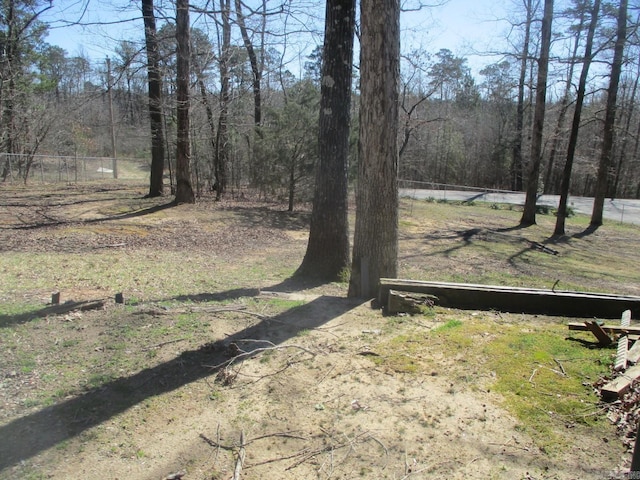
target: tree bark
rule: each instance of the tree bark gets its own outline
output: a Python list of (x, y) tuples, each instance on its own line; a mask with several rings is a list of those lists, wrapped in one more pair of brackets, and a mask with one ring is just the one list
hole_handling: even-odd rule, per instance
[(230, 93), (230, 81), (229, 66), (231, 51), (231, 28), (230, 17), (231, 5), (230, 0), (220, 0), (221, 15), (222, 21), (222, 43), (220, 51), (219, 66), (221, 86), (219, 99), (220, 109), (218, 120), (218, 126), (215, 147), (215, 177), (216, 199), (220, 200), (227, 190), (229, 162), (229, 149), (228, 124)]
[(523, 162), (522, 153), (524, 118), (524, 101), (525, 83), (529, 54), (529, 48), (532, 23), (533, 25), (534, 8), (532, 0), (526, 0), (523, 2), (526, 9), (525, 32), (520, 63), (520, 72), (518, 84), (518, 91), (516, 111), (516, 116), (515, 137), (512, 149), (513, 156), (510, 168), (511, 185), (511, 189), (515, 191), (521, 191), (523, 187)]
[(254, 125), (258, 128), (262, 123), (262, 104), (261, 95), (262, 65), (258, 60), (255, 50), (248, 33), (242, 8), (241, 0), (235, 0), (237, 22), (240, 29), (243, 42), (248, 55), (252, 72), (252, 85), (254, 100)]
[(309, 239), (304, 259), (297, 273), (306, 276), (328, 281), (337, 280), (349, 266), (348, 184), (348, 164), (352, 73), (356, 2), (352, 0), (327, 0), (321, 83), (321, 97), (318, 134), (319, 154)]
[(546, 103), (546, 97), (549, 57), (551, 41), (551, 31), (553, 12), (553, 0), (545, 0), (542, 24), (542, 39), (540, 55), (538, 62), (538, 75), (536, 89), (536, 100), (532, 131), (532, 138), (530, 168), (527, 183), (526, 197), (523, 214), (520, 224), (526, 226), (535, 224), (537, 195), (539, 182), (539, 175), (541, 160), (544, 123)]
[(189, 112), (190, 108), (189, 87), (190, 43), (189, 0), (177, 0), (176, 7), (177, 70), (177, 79), (176, 83), (177, 97), (176, 127), (177, 131), (176, 160), (176, 193), (175, 200), (176, 204), (185, 203), (195, 203), (195, 196), (191, 185), (190, 156)]
[(164, 169), (164, 130), (162, 120), (162, 78), (160, 74), (160, 65), (158, 49), (158, 39), (155, 14), (153, 10), (153, 0), (142, 0), (142, 17), (144, 21), (144, 35), (147, 54), (147, 77), (149, 88), (149, 117), (151, 128), (151, 172), (149, 182), (149, 192), (148, 197), (160, 197), (163, 193), (164, 187), (163, 183)]
[(356, 195), (356, 220), (351, 277), (348, 296), (371, 297), (376, 295), (380, 277), (395, 277), (397, 273), (398, 231), (398, 191), (397, 187), (399, 106), (399, 64), (400, 50), (399, 17), (400, 8), (399, 0), (362, 0), (361, 5), (361, 50), (360, 54), (361, 86), (358, 181)]
[(553, 193), (552, 183), (557, 184), (556, 180), (553, 173), (555, 164), (555, 159), (558, 153), (559, 146), (561, 145), (561, 134), (564, 127), (566, 116), (569, 109), (573, 87), (573, 83), (574, 73), (577, 61), (578, 50), (586, 18), (586, 11), (581, 8), (579, 23), (575, 31), (575, 42), (573, 47), (568, 69), (564, 93), (560, 104), (560, 108), (553, 136), (543, 187), (543, 194), (549, 194)]
[(555, 226), (554, 235), (564, 235), (571, 176), (577, 143), (582, 111), (586, 89), (587, 78), (592, 59), (593, 40), (598, 22), (598, 18), (600, 7), (600, 0), (595, 0), (593, 6), (590, 16), (591, 17), (586, 39), (584, 59), (581, 73), (579, 81), (571, 130), (567, 150), (567, 154), (561, 184), (560, 197)]
[(602, 225), (603, 217), (604, 202), (609, 183), (612, 164), (612, 156), (614, 141), (614, 127), (617, 108), (617, 95), (622, 66), (627, 27), (627, 0), (621, 0), (618, 12), (617, 27), (617, 34), (607, 97), (603, 136), (601, 156), (598, 171), (594, 203), (590, 224), (593, 228)]

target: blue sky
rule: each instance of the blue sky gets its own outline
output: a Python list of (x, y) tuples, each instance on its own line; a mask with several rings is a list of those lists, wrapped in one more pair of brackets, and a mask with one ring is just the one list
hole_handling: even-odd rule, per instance
[[(402, 17), (403, 39), (403, 49), (420, 48), (433, 54), (442, 48), (447, 48), (457, 55), (467, 57), (471, 68), (475, 74), (494, 59), (472, 54), (475, 51), (485, 51), (503, 40), (506, 24), (497, 20), (504, 17), (505, 3), (492, 0), (449, 0), (445, 5), (428, 7), (420, 11), (405, 12)], [(62, 27), (63, 23), (54, 22), (47, 41), (65, 49), (69, 55), (84, 54), (100, 62), (108, 55), (113, 56), (114, 46), (122, 39), (142, 40), (143, 36), (141, 19), (134, 22), (109, 25), (95, 25), (68, 27)], [(76, 21), (80, 19), (84, 22), (117, 21), (140, 17), (140, 1), (130, 2), (126, 0), (99, 1), (95, 0), (60, 0), (53, 3), (54, 7), (44, 19), (48, 22), (62, 18), (68, 21)], [(324, 12), (320, 8), (320, 16)]]

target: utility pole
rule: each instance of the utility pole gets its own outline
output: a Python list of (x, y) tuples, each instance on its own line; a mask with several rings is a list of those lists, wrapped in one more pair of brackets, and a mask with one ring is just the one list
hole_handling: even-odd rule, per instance
[(107, 70), (107, 82), (108, 98), (110, 117), (111, 134), (112, 156), (112, 162), (113, 178), (116, 179), (118, 178), (117, 162), (116, 139), (113, 106), (112, 87), (111, 70), (111, 62), (109, 57), (106, 58)]

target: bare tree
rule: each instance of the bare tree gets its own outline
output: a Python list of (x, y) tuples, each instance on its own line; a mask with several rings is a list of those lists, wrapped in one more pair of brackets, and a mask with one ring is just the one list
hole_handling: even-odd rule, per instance
[(142, 0), (142, 11), (145, 30), (145, 40), (147, 59), (147, 66), (149, 110), (151, 137), (151, 160), (150, 183), (148, 197), (156, 197), (163, 195), (163, 182), (165, 155), (164, 144), (164, 133), (162, 113), (162, 81), (159, 66), (159, 55), (156, 23), (153, 0)]
[(600, 0), (594, 0), (593, 6), (590, 15), (590, 21), (587, 33), (584, 57), (575, 104), (573, 120), (568, 145), (567, 155), (563, 172), (559, 204), (558, 208), (554, 235), (565, 235), (565, 222), (567, 214), (567, 206), (573, 165), (577, 143), (582, 111), (586, 89), (587, 78), (592, 59), (593, 42), (598, 21), (598, 17), (600, 8)]
[[(2, 112), (0, 120), (0, 127), (1, 145), (4, 152), (9, 154), (20, 153), (19, 123), (18, 114), (25, 109), (23, 103), (28, 95), (20, 90), (21, 82), (26, 81), (30, 73), (29, 61), (37, 44), (42, 41), (47, 27), (38, 20), (41, 15), (52, 7), (52, 2), (16, 0), (5, 0), (0, 5), (0, 28), (1, 32), (0, 65), (0, 108)], [(10, 155), (7, 155), (2, 175), (3, 182), (10, 173)]]
[(602, 225), (604, 202), (609, 183), (612, 164), (612, 156), (614, 140), (614, 131), (617, 106), (617, 98), (618, 88), (622, 67), (627, 28), (627, 0), (621, 0), (618, 12), (617, 25), (617, 32), (607, 97), (601, 155), (599, 164), (594, 202), (590, 225), (596, 227)]
[(519, 75), (516, 114), (515, 136), (512, 149), (513, 155), (510, 167), (511, 187), (512, 190), (520, 191), (523, 187), (523, 159), (522, 154), (525, 102), (526, 75), (528, 67), (529, 53), (531, 37), (531, 31), (534, 19), (535, 12), (538, 8), (539, 3), (532, 0), (522, 0), (526, 11), (526, 16), (524, 24), (524, 36), (520, 58), (520, 71)]
[(228, 126), (229, 118), (230, 86), (230, 81), (231, 41), (231, 24), (230, 20), (231, 4), (230, 0), (220, 0), (222, 37), (222, 41), (220, 46), (219, 59), (220, 84), (218, 125), (215, 146), (215, 156), (214, 165), (215, 177), (216, 199), (220, 200), (226, 191), (227, 188), (230, 151)]
[(190, 142), (189, 123), (190, 101), (189, 93), (190, 43), (189, 0), (177, 0), (176, 7), (176, 30), (177, 52), (177, 110), (176, 115), (177, 129), (176, 152), (176, 191), (175, 200), (176, 204), (185, 203), (195, 203), (195, 196), (191, 185), (190, 156)]
[(398, 159), (400, 31), (399, 24), (400, 0), (362, 0), (361, 5), (361, 49), (360, 56), (361, 90), (358, 180), (356, 195), (356, 219), (351, 276), (348, 296), (370, 297), (376, 292), (381, 277), (395, 277), (397, 272), (398, 234), (398, 200), (397, 179)]
[[(259, 128), (262, 123), (262, 101), (261, 96), (262, 92), (261, 87), (262, 76), (264, 67), (264, 56), (262, 41), (260, 47), (259, 57), (249, 35), (244, 16), (241, 0), (235, 0), (236, 17), (238, 25), (240, 28), (242, 39), (248, 55), (252, 72), (252, 86), (254, 98), (254, 125)], [(262, 5), (261, 20), (262, 24), (260, 33), (264, 36), (266, 17), (266, 5), (265, 0), (263, 0)]]
[(309, 239), (306, 254), (297, 273), (327, 280), (337, 280), (349, 265), (348, 198), (348, 162), (353, 52), (356, 4), (355, 0), (327, 0), (324, 44), (322, 62), (320, 115), (318, 138), (319, 148), (319, 162), (317, 172)]
[(548, 70), (551, 39), (551, 31), (553, 12), (553, 0), (545, 0), (542, 24), (542, 40), (540, 54), (538, 61), (538, 73), (536, 89), (536, 97), (535, 110), (532, 131), (532, 139), (530, 165), (527, 181), (526, 198), (520, 225), (527, 226), (535, 224), (537, 195), (539, 182), (539, 174), (542, 152), (542, 146), (544, 122), (546, 103), (546, 97)]
[(578, 51), (585, 26), (587, 14), (587, 8), (582, 6), (582, 0), (577, 0), (581, 3), (577, 7), (576, 12), (578, 15), (578, 24), (570, 29), (574, 32), (573, 45), (568, 62), (567, 74), (564, 92), (559, 107), (559, 111), (554, 132), (551, 141), (551, 146), (543, 184), (543, 193), (548, 194), (553, 192), (552, 183), (558, 183), (552, 181), (554, 174), (555, 160), (563, 138), (562, 133), (572, 96), (574, 76), (574, 72), (578, 61)]

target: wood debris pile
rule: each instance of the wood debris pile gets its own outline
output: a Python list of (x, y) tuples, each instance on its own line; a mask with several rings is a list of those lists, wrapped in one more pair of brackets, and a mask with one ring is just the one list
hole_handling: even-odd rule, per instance
[[(616, 400), (603, 402), (603, 407), (607, 412), (607, 419), (616, 426), (618, 434), (622, 440), (623, 444), (631, 451), (633, 450), (635, 443), (637, 428), (640, 418), (640, 382), (636, 380), (632, 384), (629, 390)], [(603, 378), (597, 382), (594, 386), (599, 393), (608, 380)], [(603, 399), (607, 400), (606, 395)]]
[(593, 321), (585, 321), (583, 325), (576, 323), (569, 324), (569, 328), (573, 330), (583, 330), (592, 332), (602, 347), (614, 343), (614, 339), (617, 335), (617, 351), (611, 378), (602, 377), (593, 385), (603, 401), (603, 407), (607, 413), (607, 418), (615, 425), (624, 444), (629, 450), (633, 450), (635, 445), (640, 415), (640, 336), (637, 331), (638, 327), (631, 326), (631, 310), (625, 310), (622, 315), (620, 325), (606, 325)]

